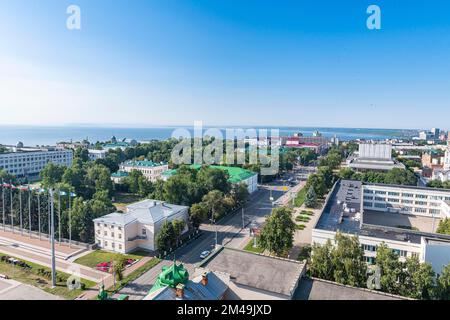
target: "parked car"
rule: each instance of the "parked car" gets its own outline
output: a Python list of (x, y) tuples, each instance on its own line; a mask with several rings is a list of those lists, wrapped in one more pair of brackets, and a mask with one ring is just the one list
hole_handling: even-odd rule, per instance
[(204, 259), (209, 256), (211, 252), (209, 251), (204, 251), (200, 254), (200, 258), (203, 259)]

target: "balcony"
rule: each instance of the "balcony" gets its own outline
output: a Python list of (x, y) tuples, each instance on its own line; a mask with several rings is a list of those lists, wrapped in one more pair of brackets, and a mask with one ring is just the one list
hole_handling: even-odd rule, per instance
[(130, 238), (128, 238), (128, 241), (145, 240), (147, 240), (147, 236), (145, 235), (137, 235), (137, 236)]

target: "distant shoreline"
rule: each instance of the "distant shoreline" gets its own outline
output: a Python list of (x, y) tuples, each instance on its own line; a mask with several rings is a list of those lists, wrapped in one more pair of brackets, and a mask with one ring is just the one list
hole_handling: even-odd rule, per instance
[[(193, 134), (193, 126), (150, 126), (146, 128), (124, 127), (106, 127), (84, 126), (28, 126), (0, 125), (0, 144), (15, 144), (20, 141), (29, 146), (42, 145), (54, 145), (58, 142), (65, 141), (78, 141), (86, 139), (93, 143), (100, 141), (107, 141), (113, 136), (120, 140), (126, 138), (140, 141), (153, 140), (164, 140), (170, 138), (174, 130), (184, 128)], [(336, 136), (341, 140), (367, 139), (380, 140), (409, 138), (417, 134), (418, 130), (412, 129), (341, 128), (323, 127), (293, 127), (257, 126), (253, 127), (249, 126), (244, 127), (234, 126), (225, 127), (221, 125), (218, 129), (223, 130), (227, 128), (233, 129), (240, 128), (247, 129), (251, 128), (258, 129), (279, 129), (280, 136), (285, 136), (300, 132), (307, 136), (311, 136), (316, 129), (323, 134), (323, 136), (330, 138)], [(205, 126), (204, 129), (215, 128), (212, 126)]]

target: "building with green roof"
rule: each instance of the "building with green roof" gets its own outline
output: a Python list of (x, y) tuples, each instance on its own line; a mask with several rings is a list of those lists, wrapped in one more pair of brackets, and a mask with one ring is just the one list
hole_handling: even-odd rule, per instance
[[(257, 190), (258, 174), (252, 171), (238, 167), (222, 166), (213, 166), (215, 165), (209, 167), (211, 168), (226, 171), (229, 176), (228, 181), (233, 184), (239, 184), (243, 183), (247, 185), (249, 193), (253, 193)], [(177, 169), (168, 170), (163, 172), (161, 176), (163, 180), (167, 180), (171, 177), (177, 173)], [(189, 167), (196, 170), (200, 170), (203, 166), (198, 164), (194, 164)]]
[(120, 171), (127, 172), (129, 173), (134, 170), (140, 171), (149, 181), (154, 182), (161, 178), (162, 173), (168, 170), (168, 162), (154, 162), (150, 160), (144, 159), (146, 160), (132, 160), (124, 162), (120, 166)]

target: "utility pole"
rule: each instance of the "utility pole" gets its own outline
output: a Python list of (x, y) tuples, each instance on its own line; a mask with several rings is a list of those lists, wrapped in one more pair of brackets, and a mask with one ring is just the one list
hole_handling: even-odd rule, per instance
[(72, 193), (70, 192), (68, 192), (69, 198), (69, 202), (68, 206), (69, 210), (68, 214), (69, 216), (69, 247), (71, 247), (72, 232), (71, 227), (71, 201)]
[(3, 178), (2, 180), (2, 210), (3, 226), (3, 230), (6, 231), (5, 218), (6, 218), (5, 215), (5, 195), (4, 190), (5, 188)]
[(32, 231), (31, 211), (31, 192), (32, 192), (30, 188), (28, 186), (28, 215), (29, 233), (31, 239), (32, 235), (31, 233)]
[(244, 207), (242, 207), (242, 229), (245, 229), (245, 216)]
[(22, 188), (21, 190), (19, 186), (19, 212), (20, 218), (19, 216), (20, 224), (21, 235), (23, 235), (23, 227), (22, 210)]
[(40, 200), (40, 193), (39, 190), (37, 196), (38, 212), (38, 226), (39, 240), (41, 240), (41, 220), (40, 213), (41, 209)]
[(54, 237), (55, 233), (54, 226), (54, 204), (53, 193), (53, 189), (50, 189), (51, 205), (51, 232), (51, 249), (52, 269), (52, 288), (56, 288), (56, 275), (55, 256), (55, 241)]
[(12, 233), (14, 233), (14, 229), (13, 216), (13, 189), (11, 181), (10, 182), (10, 187), (11, 185), (10, 194), (10, 205), (11, 213), (10, 211), (11, 219), (11, 229)]

